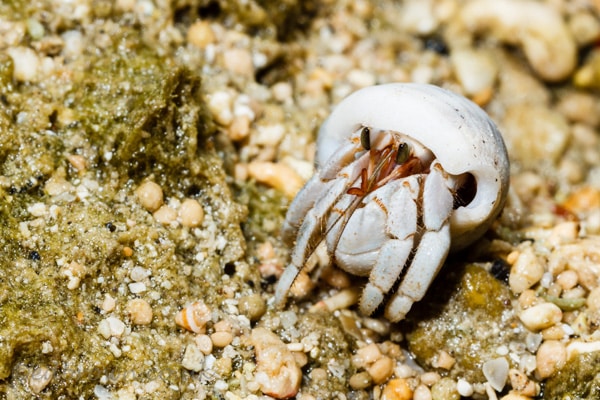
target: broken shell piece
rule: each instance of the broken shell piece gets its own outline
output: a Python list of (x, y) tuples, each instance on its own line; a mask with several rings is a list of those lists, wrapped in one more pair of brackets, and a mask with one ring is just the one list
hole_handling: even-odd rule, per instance
[(279, 399), (285, 399), (290, 398), (296, 395), (299, 389), (301, 381), (302, 373), (295, 361), (293, 354), (281, 340), (273, 332), (261, 327), (253, 329), (251, 336), (251, 341), (255, 348), (257, 364), (255, 380), (260, 386), (262, 392), (267, 395)]

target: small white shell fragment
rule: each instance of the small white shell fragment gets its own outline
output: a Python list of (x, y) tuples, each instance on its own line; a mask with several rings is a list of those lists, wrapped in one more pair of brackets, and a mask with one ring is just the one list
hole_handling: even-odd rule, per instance
[(262, 327), (259, 327), (252, 330), (251, 341), (255, 348), (255, 352), (257, 364), (255, 375), (255, 380), (260, 386), (262, 392), (267, 395), (279, 399), (283, 399), (292, 397), (296, 395), (299, 389), (301, 381), (302, 373), (300, 369), (296, 364), (295, 359), (292, 353), (277, 335)]
[(562, 318), (562, 312), (559, 307), (552, 303), (547, 302), (545, 303), (538, 304), (524, 310), (519, 314), (519, 318), (528, 330), (535, 332), (552, 326), (560, 322)]
[(534, 70), (542, 79), (550, 81), (559, 81), (569, 76), (576, 66), (577, 56), (575, 41), (559, 13), (550, 4), (529, 0), (511, 0), (497, 1), (478, 0), (467, 3), (461, 10), (461, 19), (473, 33), (485, 31), (496, 39), (521, 46), (530, 64)]
[(498, 358), (486, 361), (483, 365), (482, 370), (485, 377), (494, 389), (499, 392), (503, 389), (506, 383), (508, 377), (509, 367), (508, 361), (503, 357)]

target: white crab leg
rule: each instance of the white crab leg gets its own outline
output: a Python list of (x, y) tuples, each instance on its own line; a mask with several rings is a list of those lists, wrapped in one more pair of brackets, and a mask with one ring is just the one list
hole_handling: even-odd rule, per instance
[[(361, 312), (366, 315), (371, 315), (383, 301), (386, 295), (392, 288), (405, 266), (413, 246), (417, 223), (417, 202), (420, 190), (420, 176), (412, 176), (401, 180), (392, 182), (378, 190), (378, 196), (380, 196), (379, 191), (385, 189), (390, 191), (389, 200), (385, 199), (381, 204), (388, 204), (390, 208), (387, 212), (387, 221), (386, 232), (390, 239), (382, 246), (369, 277), (369, 281), (364, 289), (360, 304)], [(378, 204), (377, 201), (371, 204)]]
[(448, 253), (450, 246), (450, 229), (449, 218), (453, 209), (453, 195), (450, 186), (454, 181), (447, 176), (437, 161), (431, 165), (431, 170), (425, 181), (423, 193), (423, 222), (425, 230), (419, 242), (410, 267), (401, 281), (397, 290), (386, 305), (385, 316), (392, 321), (402, 320), (410, 309), (413, 303), (422, 299), (430, 284), (440, 269)]
[[(286, 295), (300, 271), (320, 240), (322, 240), (326, 232), (326, 218), (340, 197), (345, 194), (349, 187), (358, 180), (361, 170), (366, 167), (369, 160), (368, 155), (365, 155), (339, 172), (336, 180), (333, 181), (331, 185), (326, 185), (326, 193), (322, 196), (314, 203), (314, 207), (309, 210), (304, 217), (298, 233), (297, 240), (294, 250), (291, 257), (291, 262), (284, 271), (277, 285), (275, 293), (274, 305), (282, 305)], [(355, 151), (356, 153), (356, 144), (354, 146)], [(320, 176), (315, 179), (321, 179)]]
[(354, 143), (348, 141), (328, 160), (320, 171), (312, 177), (300, 191), (291, 203), (282, 228), (281, 235), (284, 241), (290, 244), (296, 237), (297, 233), (310, 209), (314, 206), (316, 201), (320, 199), (324, 191), (328, 189), (328, 184), (331, 180), (335, 179), (342, 168), (341, 166), (347, 165), (354, 160), (355, 155), (361, 148)]

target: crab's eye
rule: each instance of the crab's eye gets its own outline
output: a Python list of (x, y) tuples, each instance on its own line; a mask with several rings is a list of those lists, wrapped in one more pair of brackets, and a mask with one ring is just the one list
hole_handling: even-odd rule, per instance
[(362, 147), (366, 150), (370, 150), (370, 129), (367, 127), (363, 127), (361, 133), (361, 143)]
[(407, 143), (403, 142), (398, 145), (398, 147), (396, 156), (395, 160), (396, 164), (402, 164), (407, 161), (410, 155), (411, 150), (409, 145)]

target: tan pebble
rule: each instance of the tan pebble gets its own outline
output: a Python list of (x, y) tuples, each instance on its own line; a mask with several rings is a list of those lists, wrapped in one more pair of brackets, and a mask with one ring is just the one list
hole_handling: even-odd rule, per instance
[(344, 271), (338, 268), (332, 267), (325, 268), (321, 274), (319, 278), (331, 286), (339, 289), (348, 288), (351, 286), (352, 282), (349, 275)]
[(28, 381), (29, 387), (33, 393), (38, 394), (41, 392), (49, 385), (53, 378), (53, 373), (50, 369), (45, 366), (39, 366), (34, 369), (31, 374)]
[(270, 260), (271, 260), (276, 257), (276, 254), (272, 243), (268, 241), (265, 241), (260, 244), (257, 249), (257, 255), (260, 261), (263, 262)]
[(196, 227), (201, 225), (204, 219), (204, 211), (202, 207), (198, 201), (194, 199), (187, 199), (182, 202), (179, 212), (180, 221), (182, 225), (188, 227)]
[(241, 314), (246, 316), (251, 321), (256, 321), (262, 317), (266, 311), (266, 303), (264, 299), (257, 293), (249, 295), (239, 298), (238, 307)]
[(431, 391), (426, 385), (422, 384), (419, 384), (415, 389), (413, 395), (413, 400), (432, 400), (432, 396)]
[(231, 324), (229, 321), (225, 320), (220, 320), (213, 325), (213, 329), (217, 332), (231, 332), (232, 328)]
[(213, 343), (209, 335), (204, 334), (200, 334), (194, 338), (194, 340), (198, 348), (203, 354), (208, 355), (208, 354), (212, 353), (213, 347)]
[(291, 84), (287, 82), (278, 82), (272, 86), (271, 91), (272, 89), (273, 96), (277, 101), (284, 102), (292, 98), (293, 90)]
[(530, 289), (527, 289), (522, 292), (519, 296), (519, 305), (523, 308), (528, 308), (532, 306), (537, 303), (539, 299), (534, 291)]
[(578, 281), (578, 275), (575, 271), (571, 270), (567, 270), (562, 272), (557, 276), (556, 281), (559, 284), (563, 290), (568, 290), (573, 288), (577, 285)]
[(214, 347), (221, 348), (222, 348), (228, 345), (232, 342), (233, 338), (233, 334), (230, 332), (226, 332), (220, 331), (222, 332), (215, 332), (212, 334), (210, 336)]
[(323, 368), (314, 368), (310, 373), (310, 379), (316, 382), (323, 381), (327, 381), (328, 377), (328, 371)]
[(547, 378), (553, 375), (555, 371), (561, 368), (565, 364), (567, 355), (566, 349), (564, 344), (558, 341), (550, 340), (542, 343), (537, 351), (536, 357), (537, 367), (537, 372), (542, 379)]
[(148, 302), (143, 299), (131, 299), (127, 305), (127, 310), (130, 315), (131, 320), (134, 325), (146, 325), (151, 323), (153, 317), (153, 313), (152, 308)]
[(383, 389), (381, 399), (384, 400), (411, 400), (413, 397), (413, 392), (408, 383), (405, 379), (400, 378), (396, 378), (389, 381)]
[(203, 301), (197, 301), (182, 309), (176, 316), (175, 320), (176, 324), (190, 331), (197, 333), (203, 333), (207, 322), (211, 320), (211, 310)]
[(600, 286), (591, 290), (587, 298), (587, 304), (588, 308), (592, 311), (595, 311), (600, 309)]
[(246, 138), (250, 132), (250, 119), (247, 115), (235, 116), (232, 121), (227, 130), (228, 136), (231, 140), (235, 142), (240, 141)]
[(358, 349), (355, 354), (352, 358), (352, 362), (356, 367), (361, 368), (373, 363), (377, 360), (383, 356), (379, 348), (376, 343), (372, 343)]
[(372, 381), (371, 377), (368, 372), (363, 371), (350, 376), (349, 383), (350, 387), (356, 390), (362, 390), (367, 388), (372, 385)]
[(251, 343), (253, 344), (255, 349), (256, 363), (255, 380), (260, 386), (261, 391), (265, 394), (278, 399), (285, 399), (295, 396), (299, 390), (302, 376), (302, 372), (296, 363), (293, 355), (279, 337), (270, 331), (261, 327), (253, 328), (250, 338)]
[(227, 376), (231, 374), (233, 367), (233, 362), (231, 358), (226, 356), (218, 359), (217, 360), (214, 365), (214, 370), (218, 375), (223, 376)]
[(391, 358), (386, 356), (383, 356), (380, 358), (367, 368), (367, 371), (371, 376), (375, 384), (379, 384), (383, 383), (390, 378), (393, 372), (394, 362)]
[(69, 155), (68, 154), (67, 159), (73, 168), (74, 168), (81, 174), (85, 172), (87, 168), (87, 163), (84, 157), (80, 155)]
[(62, 194), (71, 192), (74, 188), (72, 184), (65, 180), (63, 177), (54, 176), (49, 178), (46, 182), (44, 186), (44, 190), (48, 195), (53, 196), (58, 196)]
[(551, 246), (555, 247), (564, 244), (572, 242), (576, 239), (579, 233), (579, 223), (572, 221), (569, 221), (558, 224), (551, 230), (550, 236), (548, 238), (548, 242)]
[(105, 294), (105, 297), (102, 303), (101, 307), (104, 312), (110, 312), (114, 310), (116, 305), (116, 302), (114, 298), (108, 294)]
[(501, 396), (501, 400), (529, 400), (532, 398), (531, 397), (516, 393), (512, 392), (510, 392), (510, 393), (502, 397)]
[(224, 67), (232, 73), (240, 75), (249, 76), (254, 73), (254, 68), (252, 60), (252, 56), (248, 50), (244, 48), (233, 48), (224, 51), (223, 55), (223, 59)]
[(455, 363), (456, 361), (450, 354), (443, 350), (440, 350), (437, 355), (437, 358), (434, 364), (434, 367), (439, 368), (450, 370)]
[[(308, 273), (304, 269), (298, 275), (291, 288), (290, 287), (290, 292), (293, 297), (300, 298), (306, 297), (315, 286), (316, 282), (311, 279)], [(263, 270), (266, 274), (267, 271), (272, 272), (277, 276), (281, 274), (283, 271), (282, 267), (279, 264), (269, 263), (264, 265), (258, 266), (261, 271), (261, 275), (263, 276)]]
[(292, 353), (296, 362), (297, 366), (301, 368), (308, 364), (308, 358), (307, 354), (302, 351), (293, 351)]
[(468, 48), (453, 50), (450, 55), (450, 60), (455, 73), (466, 94), (471, 97), (484, 91), (489, 92), (495, 82), (498, 71), (497, 63), (489, 52), (485, 50)]
[(167, 205), (163, 205), (159, 208), (153, 214), (153, 216), (156, 221), (162, 224), (167, 225), (177, 220), (177, 211), (171, 207)]
[(544, 270), (543, 266), (536, 256), (531, 248), (527, 247), (520, 253), (518, 258), (512, 266), (509, 277), (509, 285), (512, 291), (518, 294), (529, 288), (538, 282), (541, 278), (543, 276)]
[(431, 386), (439, 381), (441, 378), (440, 374), (436, 373), (438, 372), (426, 372), (422, 374), (421, 373), (420, 379), (421, 383), (425, 384), (423, 385)]
[(163, 203), (163, 193), (162, 189), (159, 185), (154, 182), (150, 181), (146, 181), (137, 188), (136, 193), (138, 200), (142, 206), (148, 211), (153, 212), (157, 210)]
[(128, 246), (124, 246), (122, 250), (122, 255), (125, 257), (131, 257), (133, 254), (133, 250), (132, 248)]
[(560, 324), (558, 324), (542, 330), (541, 332), (543, 340), (559, 340), (564, 338), (565, 336), (565, 332), (563, 328)]
[(535, 383), (524, 373), (516, 369), (510, 369), (509, 372), (509, 378), (513, 391), (520, 395), (529, 396), (535, 396), (537, 393), (537, 388)]
[(569, 195), (563, 204), (563, 207), (569, 211), (575, 214), (586, 212), (600, 208), (600, 189), (589, 186), (585, 186), (576, 190)]
[(248, 170), (249, 176), (259, 182), (267, 185), (279, 190), (285, 194), (288, 198), (293, 199), (303, 185), (304, 183), (301, 177), (295, 171), (285, 164), (278, 163), (254, 161), (248, 164)]
[(187, 38), (188, 42), (197, 47), (203, 50), (207, 46), (215, 41), (215, 36), (209, 22), (205, 21), (195, 21), (189, 28), (187, 34)]
[(441, 379), (431, 387), (432, 400), (460, 400), (460, 395), (457, 390), (457, 384), (452, 378), (446, 377)]
[(533, 331), (537, 331), (548, 328), (560, 322), (562, 318), (562, 312), (559, 307), (552, 303), (541, 303), (524, 310), (519, 314), (519, 318), (528, 330)]

